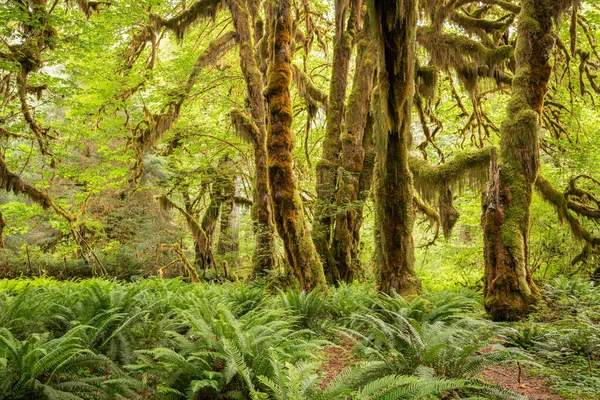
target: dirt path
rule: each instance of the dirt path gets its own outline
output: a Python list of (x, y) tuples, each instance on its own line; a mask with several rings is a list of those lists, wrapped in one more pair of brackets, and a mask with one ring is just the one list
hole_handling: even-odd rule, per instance
[(321, 367), (324, 374), (320, 384), (322, 389), (324, 389), (347, 367), (353, 364), (357, 361), (352, 355), (354, 344), (349, 338), (340, 338), (341, 343), (334, 346), (328, 346), (323, 350), (325, 359)]
[(521, 374), (521, 381), (519, 384), (519, 371), (517, 366), (506, 367), (504, 366), (498, 366), (483, 371), (478, 376), (486, 381), (525, 396), (531, 400), (562, 400), (563, 398), (552, 393), (542, 378), (533, 377), (525, 374)]
[[(519, 368), (515, 365), (513, 366), (499, 366), (488, 369), (481, 372), (478, 377), (486, 381), (527, 397), (530, 400), (563, 400), (563, 398), (553, 393), (543, 379), (527, 375), (522, 373), (519, 381)], [(323, 351), (325, 360), (321, 367), (323, 374), (323, 378), (320, 384), (323, 390), (347, 367), (354, 364), (358, 361), (353, 355), (354, 344), (349, 338), (340, 338), (340, 343), (326, 347)]]

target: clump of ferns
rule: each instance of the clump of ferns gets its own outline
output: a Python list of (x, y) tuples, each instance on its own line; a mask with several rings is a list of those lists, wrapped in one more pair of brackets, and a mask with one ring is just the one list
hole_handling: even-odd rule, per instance
[(376, 309), (384, 317), (387, 312), (391, 312), (402, 315), (406, 318), (417, 321), (421, 323), (432, 323), (440, 321), (449, 323), (457, 319), (475, 315), (483, 308), (472, 292), (467, 290), (458, 292), (446, 291), (432, 294), (427, 297), (415, 297), (409, 300), (396, 295), (389, 296), (381, 294)]
[(312, 331), (299, 327), (297, 318), (287, 315), (284, 309), (256, 308), (238, 317), (227, 304), (208, 297), (194, 298), (189, 310), (181, 310), (181, 319), (190, 327), (185, 333), (169, 332), (171, 339), (170, 346), (138, 351), (139, 357), (129, 368), (137, 371), (162, 398), (181, 398), (185, 396), (212, 396), (223, 395), (233, 397), (245, 398), (256, 396), (261, 386), (260, 376), (272, 379), (274, 371), (272, 361), (274, 354), (280, 363), (295, 363), (313, 360), (317, 355), (324, 342), (315, 339)]
[(550, 304), (544, 309), (545, 313), (539, 313), (545, 316), (545, 320), (553, 320), (561, 318), (565, 314), (571, 314), (575, 315), (583, 310), (587, 311), (591, 311), (599, 317), (597, 322), (600, 322), (600, 288), (592, 282), (582, 279), (556, 278), (547, 283), (543, 288), (545, 300)]
[(344, 399), (350, 398), (376, 400), (388, 400), (392, 399), (415, 400), (448, 398), (457, 399), (465, 398), (472, 399), (493, 399), (516, 400), (527, 400), (527, 398), (501, 388), (491, 386), (476, 380), (451, 379), (432, 377), (419, 377), (400, 375), (389, 375), (364, 383), (357, 384), (361, 379), (360, 369), (352, 369), (346, 371), (334, 379), (324, 392), (317, 394), (313, 399), (317, 400)]
[(600, 325), (584, 313), (575, 317), (571, 317), (557, 322), (553, 324), (553, 332), (547, 335), (544, 339), (536, 342), (536, 346), (532, 349), (536, 354), (554, 362), (561, 359), (565, 364), (578, 358), (584, 360), (590, 373), (597, 368), (597, 361), (600, 360)]
[(326, 298), (322, 294), (317, 291), (313, 291), (307, 294), (307, 293), (298, 289), (289, 289), (285, 291), (278, 289), (279, 295), (279, 302), (278, 306), (285, 310), (291, 316), (297, 319), (297, 323), (303, 328), (319, 330), (323, 328), (330, 314), (329, 304)]
[(344, 319), (358, 312), (367, 312), (376, 308), (378, 303), (378, 294), (370, 285), (363, 283), (359, 283), (355, 281), (351, 284), (341, 282), (336, 286), (329, 289), (327, 296), (330, 310), (334, 319)]
[(517, 347), (527, 351), (534, 351), (539, 344), (546, 342), (556, 335), (556, 333), (549, 331), (547, 326), (545, 324), (528, 321), (515, 325), (502, 328), (500, 337), (504, 339), (504, 345), (508, 347)]
[(70, 330), (63, 336), (53, 339), (49, 333), (33, 333), (24, 340), (20, 340), (5, 328), (0, 329), (0, 399), (82, 399), (113, 398), (118, 395), (130, 398), (136, 398), (137, 394), (133, 389), (138, 388), (139, 384), (129, 377), (108, 358), (94, 353), (85, 346), (87, 331), (93, 328), (85, 326), (79, 326)]
[(408, 318), (403, 314), (405, 309), (400, 312), (387, 310), (381, 313), (359, 314), (352, 317), (352, 329), (341, 329), (340, 332), (357, 341), (357, 351), (370, 362), (360, 369), (359, 385), (394, 375), (413, 376), (424, 378), (457, 379), (466, 380), (480, 389), (474, 390), (479, 393), (486, 390), (494, 391), (499, 390), (481, 381), (476, 377), (481, 371), (499, 365), (527, 359), (526, 353), (514, 348), (505, 348), (496, 344), (490, 347), (494, 330), (489, 322), (470, 318), (458, 319), (452, 317), (452, 324), (443, 321), (423, 322)]

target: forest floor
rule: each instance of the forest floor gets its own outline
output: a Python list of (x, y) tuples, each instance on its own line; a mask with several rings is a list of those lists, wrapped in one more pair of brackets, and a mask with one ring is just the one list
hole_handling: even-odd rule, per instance
[[(518, 365), (513, 365), (509, 366), (499, 366), (487, 369), (478, 374), (478, 377), (486, 381), (524, 396), (531, 400), (563, 400), (564, 398), (554, 394), (545, 382), (543, 378), (532, 376), (522, 371)], [(354, 346), (353, 342), (347, 338), (343, 338), (339, 344), (326, 347), (323, 351), (325, 360), (321, 367), (324, 376), (321, 382), (321, 388), (324, 389), (339, 375), (348, 367), (360, 361), (353, 356)]]
[(519, 369), (517, 365), (509, 367), (503, 366), (494, 367), (483, 371), (478, 376), (486, 381), (493, 383), (503, 388), (508, 389), (514, 392), (525, 396), (531, 400), (561, 400), (563, 398), (553, 393), (542, 378), (532, 376), (522, 373), (519, 380)]

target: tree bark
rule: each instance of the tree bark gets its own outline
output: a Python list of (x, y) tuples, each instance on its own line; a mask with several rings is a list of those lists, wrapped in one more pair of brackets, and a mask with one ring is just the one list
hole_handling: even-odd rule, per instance
[(482, 224), (484, 237), (485, 274), (484, 279), (484, 305), (492, 319), (499, 321), (516, 320), (528, 314), (540, 297), (540, 293), (532, 279), (529, 267), (529, 230), (530, 208), (539, 167), (539, 131), (544, 98), (548, 89), (548, 82), (552, 68), (549, 62), (556, 40), (553, 23), (553, 18), (561, 13), (565, 2), (553, 0), (523, 0), (518, 20), (515, 54), (516, 70), (512, 86), (512, 95), (507, 107), (507, 113), (501, 129), (500, 163), (493, 156), (490, 171), (490, 182), (483, 198)]
[(235, 226), (237, 215), (238, 206), (235, 203), (235, 182), (233, 179), (229, 179), (223, 182), (223, 201), (221, 205), (221, 215), (219, 241), (217, 247), (217, 254), (221, 256), (226, 256), (238, 252), (238, 247), (237, 236), (235, 230)]
[(274, 11), (270, 42), (271, 52), (267, 77), (268, 85), (265, 92), (269, 108), (267, 146), (270, 190), (276, 226), (283, 241), (287, 260), (302, 289), (308, 291), (315, 289), (326, 289), (326, 284), (323, 269), (309, 231), (292, 166), (292, 151), (293, 140), (291, 128), (293, 115), (290, 93), (292, 20), (290, 0), (281, 0)]
[(342, 148), (341, 136), (345, 102), (348, 83), (348, 68), (353, 46), (354, 38), (357, 32), (361, 14), (362, 0), (335, 0), (335, 24), (336, 28), (329, 96), (326, 118), (326, 130), (321, 159), (316, 166), (316, 186), (317, 198), (313, 234), (314, 243), (321, 258), (327, 279), (330, 283), (342, 279), (338, 270), (337, 264), (339, 260), (331, 247), (332, 231), (337, 212), (336, 201), (336, 191), (337, 175), (340, 164), (340, 152)]
[(414, 78), (417, 12), (417, 0), (396, 1), (392, 0), (370, 1), (370, 6), (378, 49), (378, 59), (379, 99), (373, 102), (374, 111), (377, 158), (376, 167), (376, 218), (375, 222), (378, 266), (377, 281), (378, 289), (389, 294), (394, 291), (402, 295), (416, 294), (420, 287), (420, 283), (413, 270), (414, 260), (414, 247), (412, 235), (414, 223), (413, 194), (413, 180), (409, 165), (409, 147), (411, 143), (410, 118), (414, 87)]
[[(361, 269), (359, 257), (360, 229), (362, 225), (362, 211), (364, 202), (371, 186), (373, 170), (373, 159), (365, 160), (366, 152), (365, 145), (372, 146), (372, 138), (373, 119), (368, 117), (373, 86), (376, 50), (374, 41), (370, 40), (371, 31), (365, 23), (358, 46), (356, 66), (351, 93), (349, 97), (345, 115), (344, 132), (342, 136), (342, 165), (338, 179), (336, 198), (336, 211), (332, 242), (332, 252), (336, 261), (336, 265), (326, 269), (326, 277), (328, 272), (333, 272), (336, 281), (340, 280), (350, 283)], [(365, 162), (369, 165), (365, 169)]]
[(6, 225), (5, 221), (4, 221), (2, 212), (0, 212), (0, 249), (4, 249), (5, 248), (4, 241), (4, 237), (3, 232)]
[(264, 275), (273, 269), (275, 265), (275, 251), (273, 220), (271, 199), (269, 195), (268, 180), (267, 154), (265, 145), (266, 137), (266, 109), (263, 94), (264, 85), (262, 75), (257, 64), (250, 28), (250, 15), (245, 2), (241, 0), (227, 0), (232, 16), (240, 51), (240, 65), (247, 87), (250, 112), (256, 129), (252, 130), (254, 134), (252, 140), (255, 167), (254, 198), (252, 212), (256, 242), (253, 254), (253, 275), (256, 277)]

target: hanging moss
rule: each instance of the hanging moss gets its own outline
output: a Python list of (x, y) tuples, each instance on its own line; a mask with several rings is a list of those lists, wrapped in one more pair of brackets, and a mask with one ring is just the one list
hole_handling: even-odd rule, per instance
[(77, 0), (77, 3), (81, 11), (85, 14), (86, 18), (90, 18), (93, 12), (99, 13), (102, 8), (106, 8), (111, 6), (111, 3), (107, 1), (97, 1)]
[(233, 125), (235, 129), (236, 135), (248, 143), (255, 143), (260, 136), (260, 133), (256, 125), (249, 114), (244, 111), (237, 109), (232, 109), (229, 114)]
[(442, 164), (435, 166), (430, 165), (427, 161), (417, 157), (411, 157), (409, 161), (410, 167), (414, 177), (415, 187), (418, 192), (428, 201), (432, 201), (437, 199), (439, 191), (445, 187), (455, 191), (462, 191), (463, 187), (480, 188), (487, 182), (488, 178), (490, 156), (491, 148), (487, 147), (472, 153), (458, 153), (451, 159)]
[(0, 155), (0, 188), (8, 192), (11, 192), (17, 195), (23, 195), (30, 199), (33, 202), (39, 205), (45, 209), (52, 207), (53, 203), (49, 196), (40, 190), (24, 181), (16, 174), (10, 171), (3, 157)]
[(215, 18), (222, 4), (222, 0), (199, 0), (194, 3), (188, 8), (172, 18), (164, 20), (162, 20), (162, 25), (174, 32), (178, 40), (182, 40), (185, 34), (191, 26), (203, 18)]

